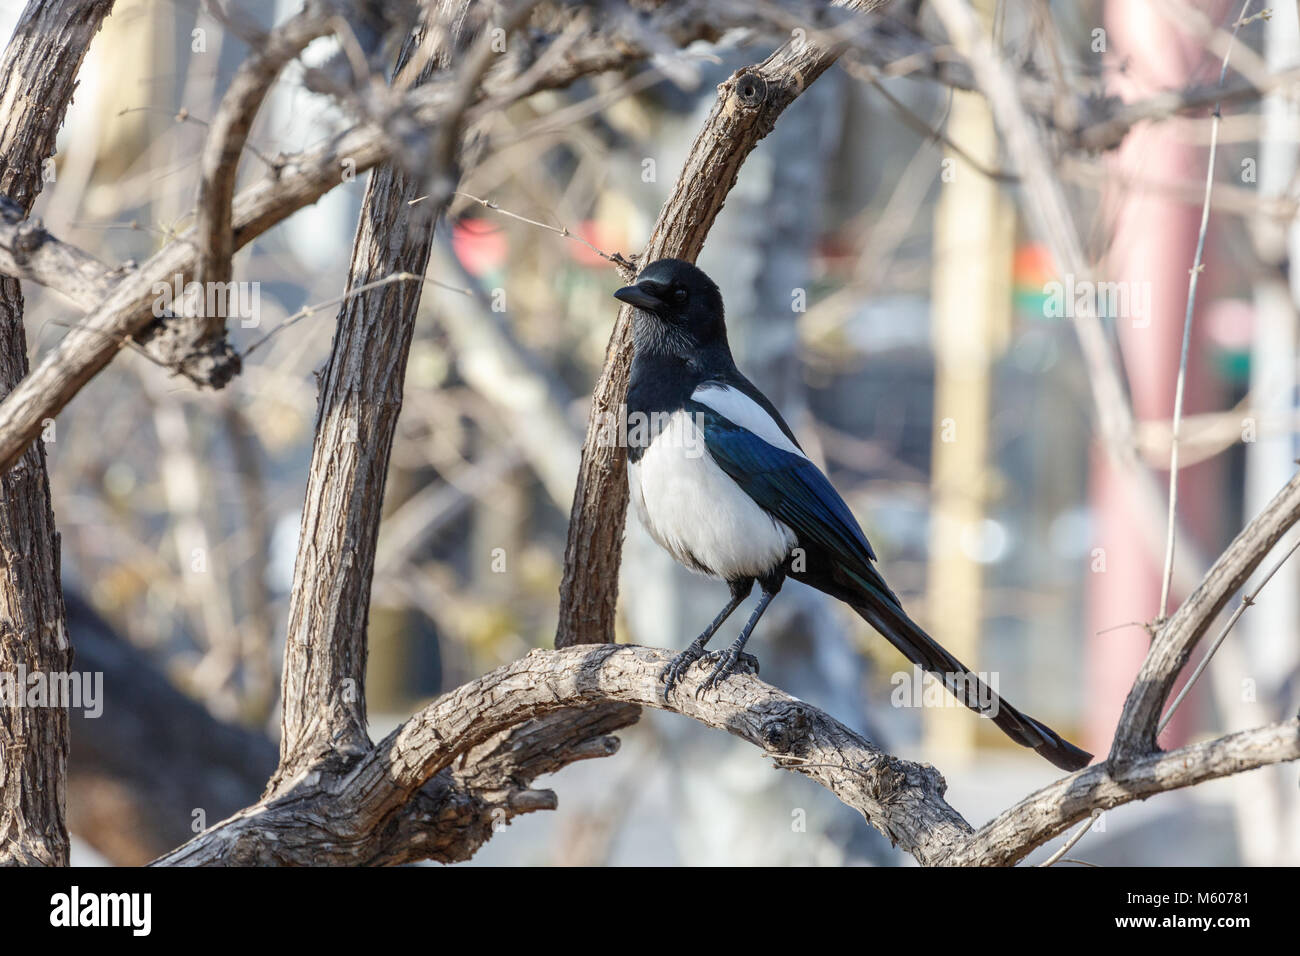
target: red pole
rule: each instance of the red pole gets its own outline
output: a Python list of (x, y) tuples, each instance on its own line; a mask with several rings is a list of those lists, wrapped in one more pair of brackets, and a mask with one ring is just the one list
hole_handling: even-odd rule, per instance
[[(1114, 225), (1107, 259), (1098, 271), (1103, 279), (1150, 287), (1150, 316), (1120, 316), (1115, 319), (1137, 420), (1171, 422), (1189, 280), (1199, 228), (1200, 204), (1177, 200), (1164, 188), (1173, 183), (1204, 183), (1207, 150), (1189, 142), (1187, 123), (1175, 120), (1133, 130), (1112, 160), (1113, 176), (1104, 193), (1104, 205)], [(1153, 553), (1140, 527), (1154, 520), (1164, 532), (1165, 515), (1136, 514), (1124, 477), (1116, 473), (1101, 448), (1093, 456), (1090, 497), (1096, 526), (1092, 573), (1088, 577), (1085, 736), (1089, 750), (1107, 752), (1124, 700), (1149, 647), (1148, 634), (1139, 626), (1096, 632), (1131, 622), (1150, 622), (1158, 616), (1164, 555)], [(1217, 78), (1218, 70), (1198, 40), (1155, 4), (1110, 0), (1106, 7), (1106, 44), (1112, 91), (1129, 101)], [(1216, 540), (1217, 466), (1210, 464), (1180, 468), (1179, 518), (1197, 537), (1198, 548)], [(1213, 390), (1204, 366), (1200, 316), (1212, 291), (1202, 276), (1188, 371), (1184, 416), (1213, 406)], [(1180, 709), (1163, 741), (1183, 740), (1197, 708), (1195, 693)], [(1221, 1), (1201, 7), (1212, 22), (1221, 24), (1227, 8)], [(1206, 264), (1213, 262), (1213, 247), (1207, 236)]]

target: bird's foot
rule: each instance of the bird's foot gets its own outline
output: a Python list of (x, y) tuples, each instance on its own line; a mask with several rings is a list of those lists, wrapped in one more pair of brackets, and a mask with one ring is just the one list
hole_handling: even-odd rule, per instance
[(704, 655), (703, 648), (692, 645), (676, 656), (665, 666), (660, 675), (661, 682), (665, 683), (665, 697), (669, 694), (691, 666)]
[(759, 673), (759, 663), (755, 656), (741, 651), (737, 648), (731, 647), (724, 651), (717, 651), (701, 656), (710, 663), (718, 661), (710, 676), (704, 680), (697, 689), (696, 695), (697, 699), (702, 692), (716, 687), (739, 668), (755, 675)]

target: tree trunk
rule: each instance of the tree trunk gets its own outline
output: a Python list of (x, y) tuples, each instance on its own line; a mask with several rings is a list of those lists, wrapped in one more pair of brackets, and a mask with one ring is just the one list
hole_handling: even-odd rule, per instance
[[(66, 672), (71, 663), (60, 580), (59, 538), (53, 517), (43, 441), (34, 442), (0, 482), (0, 674), (14, 674), (13, 696), (0, 699), (0, 864), (67, 865), (69, 846), (65, 817), (68, 716), (65, 701), (51, 699), (42, 706), (26, 706), (26, 688), (18, 680), (25, 674)], [(8, 106), (0, 117), (0, 194), (18, 207), (5, 213), (28, 215), (42, 184), (42, 165), (54, 151), (56, 134), (76, 84), (75, 80), (88, 45), (112, 6), (112, 0), (34, 0), (21, 16), (0, 67), (0, 102)], [(28, 373), (23, 298), (18, 280), (0, 276), (0, 399)]]
[[(280, 765), (267, 790), (272, 793), (318, 759), (349, 762), (369, 751), (364, 690), (368, 618), (375, 549), (392, 444), (402, 400), (406, 365), (422, 291), (419, 280), (387, 284), (347, 300), (340, 310), (329, 362), (320, 378), (320, 394), (311, 467), (300, 529), (283, 666), (283, 708)], [(402, 272), (423, 278), (428, 263), (437, 215), (411, 202), (421, 196), (423, 181), (388, 161), (372, 173), (361, 212), (347, 284), (350, 290)], [(445, 63), (464, 35), (466, 5), (459, 0), (444, 0), (433, 13), (439, 23), (454, 24), (439, 51), (425, 65), (418, 82), (423, 82)], [(416, 47), (408, 42), (397, 73)]]

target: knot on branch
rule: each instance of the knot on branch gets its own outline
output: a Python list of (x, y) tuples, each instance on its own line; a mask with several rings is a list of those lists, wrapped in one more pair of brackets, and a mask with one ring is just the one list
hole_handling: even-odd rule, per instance
[(760, 731), (763, 741), (769, 750), (784, 754), (801, 755), (808, 750), (808, 740), (813, 724), (812, 715), (801, 702), (778, 701), (764, 707), (761, 718)]
[(747, 109), (757, 111), (766, 103), (768, 96), (768, 85), (766, 80), (760, 73), (748, 68), (740, 69), (731, 79), (736, 100), (741, 106)]
[(870, 791), (873, 798), (882, 805), (889, 805), (899, 794), (918, 789), (942, 798), (946, 792), (946, 780), (936, 768), (929, 764), (920, 764), (908, 762), (890, 754), (884, 754), (870, 768)]
[(242, 358), (224, 338), (218, 340), (206, 342), (203, 346), (181, 360), (176, 370), (198, 385), (216, 390), (223, 388), (242, 370)]
[(204, 319), (167, 312), (156, 320), (137, 336), (138, 343), (148, 346), (148, 352), (155, 360), (199, 386), (216, 390), (225, 387), (242, 369), (242, 358), (225, 337), (224, 324), (218, 320), (208, 322)]

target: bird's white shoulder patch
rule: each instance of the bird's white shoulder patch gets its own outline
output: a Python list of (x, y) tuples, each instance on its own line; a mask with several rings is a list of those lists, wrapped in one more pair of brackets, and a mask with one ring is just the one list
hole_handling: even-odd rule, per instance
[(802, 457), (807, 457), (785, 434), (777, 423), (765, 409), (742, 391), (722, 384), (706, 384), (696, 388), (692, 395), (693, 400), (709, 407), (719, 414), (756, 435), (773, 446)]

